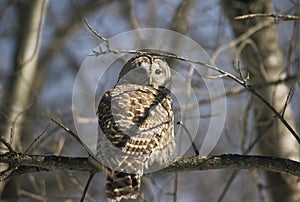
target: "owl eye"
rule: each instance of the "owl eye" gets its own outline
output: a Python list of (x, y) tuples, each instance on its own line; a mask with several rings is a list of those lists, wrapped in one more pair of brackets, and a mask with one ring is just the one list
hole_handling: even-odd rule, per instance
[(156, 69), (155, 72), (155, 74), (160, 75), (162, 72), (162, 70), (158, 69)]

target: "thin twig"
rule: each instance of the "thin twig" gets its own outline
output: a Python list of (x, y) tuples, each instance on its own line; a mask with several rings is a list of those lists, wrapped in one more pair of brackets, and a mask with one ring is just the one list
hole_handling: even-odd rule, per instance
[(91, 182), (91, 181), (93, 178), (95, 174), (94, 173), (90, 173), (90, 175), (85, 187), (83, 191), (82, 196), (80, 200), (82, 202), (84, 201), (85, 197), (86, 194), (89, 186)]
[[(82, 194), (84, 192), (85, 186), (84, 188), (82, 184), (77, 177), (73, 174), (68, 172), (67, 175), (68, 175), (71, 182)], [(86, 201), (94, 201), (94, 199), (88, 194), (84, 196), (86, 196)]]
[(236, 38), (228, 43), (223, 45), (219, 47), (212, 53), (211, 57), (212, 61), (215, 61), (219, 54), (225, 50), (228, 49), (235, 47), (240, 43), (244, 41), (254, 34), (258, 32), (259, 30), (263, 29), (272, 25), (274, 25), (274, 22), (272, 21), (263, 21), (258, 24), (248, 29), (247, 31)]
[(92, 52), (96, 55), (94, 56), (99, 56), (96, 54), (102, 53), (100, 54), (112, 51), (110, 49), (110, 44), (108, 39), (102, 36), (88, 23), (87, 19), (84, 19), (84, 22), (90, 31), (99, 39), (105, 42), (105, 47), (106, 45), (107, 50), (103, 51), (100, 45), (99, 46), (99, 53), (98, 53), (95, 51)]
[[(173, 54), (157, 53), (150, 53), (159, 56), (166, 57), (183, 61), (188, 62), (202, 66), (215, 71), (221, 73), (221, 75), (225, 75), (231, 79), (235, 81), (241, 85), (250, 92), (251, 92), (263, 102), (280, 120), (284, 125), (291, 133), (300, 145), (300, 138), (293, 128), (292, 128), (280, 113), (265, 99), (243, 80), (242, 80), (231, 74), (215, 66), (198, 61), (191, 59), (190, 59)], [(127, 50), (113, 50), (109, 49), (109, 43), (107, 43), (108, 49), (107, 51), (102, 53), (97, 53), (100, 54), (105, 54), (110, 53), (117, 54), (124, 53), (145, 54), (149, 54), (147, 51)], [(272, 24), (273, 23), (267, 22), (266, 23), (262, 23), (252, 28), (256, 31)], [(248, 34), (242, 37), (248, 37), (252, 34), (254, 33), (251, 32), (247, 32)], [(240, 35), (239, 40), (241, 40), (241, 36)], [(96, 53), (95, 56), (97, 56)]]
[[(166, 57), (192, 63), (197, 64), (225, 75), (231, 79), (235, 81), (245, 88), (247, 90), (252, 93), (262, 101), (280, 120), (284, 125), (291, 133), (297, 141), (299, 145), (300, 143), (300, 138), (296, 132), (295, 131), (274, 107), (264, 98), (258, 93), (249, 85), (246, 84), (246, 82), (231, 74), (215, 66), (198, 61), (175, 55), (171, 54), (159, 53), (151, 53), (159, 56)], [(144, 54), (149, 53), (144, 51), (128, 50), (111, 50), (110, 53), (116, 54), (125, 53)]]
[(280, 120), (284, 125), (291, 133), (297, 141), (299, 145), (300, 143), (300, 138), (293, 128), (292, 128), (280, 113), (266, 100), (258, 93), (253, 89), (252, 90), (251, 86), (247, 86), (246, 89), (251, 92), (263, 102), (276, 116), (276, 117), (280, 119)]
[(104, 172), (113, 179), (116, 178), (114, 177), (116, 176), (112, 175), (111, 170), (100, 163), (95, 156), (90, 150), (80, 139), (73, 131), (68, 128), (63, 124), (59, 122), (53, 118), (50, 119), (60, 127), (62, 128), (76, 140), (85, 150), (89, 155), (88, 159), (89, 163), (95, 167), (96, 167)]
[(233, 171), (232, 174), (231, 174), (229, 179), (226, 184), (219, 197), (218, 198), (217, 202), (221, 202), (223, 199), (229, 188), (239, 172), (239, 170), (237, 171)]
[(239, 16), (237, 16), (233, 19), (238, 20), (242, 20), (251, 18), (262, 17), (271, 17), (275, 19), (277, 21), (279, 20), (277, 19), (288, 20), (300, 20), (300, 16), (288, 15), (272, 13), (258, 13), (256, 14), (250, 14)]
[(175, 175), (174, 178), (174, 188), (172, 196), (173, 194), (173, 202), (177, 202), (177, 199), (178, 195), (177, 197), (178, 191), (179, 186), (178, 188), (179, 178), (179, 172), (176, 171), (174, 174)]
[(209, 75), (204, 75), (204, 78), (214, 79), (218, 79), (229, 76), (226, 74), (222, 74), (220, 75), (215, 75), (217, 76), (213, 75), (215, 76)]
[[(247, 155), (254, 147), (259, 141), (260, 140), (265, 136), (266, 132), (275, 122), (270, 122), (264, 129), (258, 137), (250, 144), (246, 150), (242, 149), (243, 151), (243, 155)], [(240, 170), (237, 171), (232, 173), (231, 177), (229, 179), (226, 184), (226, 185), (223, 190), (220, 196), (219, 197), (219, 201), (222, 201), (223, 198), (227, 192), (231, 185), (234, 180), (240, 172)], [(249, 106), (250, 108), (250, 105)]]
[(287, 96), (284, 106), (283, 111), (281, 116), (284, 117), (285, 112), (288, 104), (290, 102), (291, 94), (292, 90), (293, 92), (293, 87), (291, 87)]
[(24, 190), (25, 189), (19, 188), (18, 191), (19, 196), (21, 197), (28, 198), (28, 201), (30, 198), (30, 201), (39, 201), (44, 202), (49, 200), (50, 199), (46, 196), (44, 196), (40, 194), (36, 194), (32, 192)]
[(42, 136), (43, 136), (50, 126), (50, 124), (48, 124), (44, 131), (41, 132), (33, 141), (27, 148), (24, 152), (25, 155), (32, 147), (40, 138)]
[(88, 28), (95, 36), (103, 41), (107, 41), (109, 40), (99, 34), (89, 23), (86, 18), (85, 20), (84, 18), (84, 22)]
[(248, 131), (248, 118), (251, 107), (251, 102), (250, 100), (248, 101), (247, 102), (243, 115), (244, 114), (242, 122), (242, 132), (241, 145), (241, 149), (244, 155), (245, 154), (246, 150), (247, 137)]
[(10, 152), (16, 152), (16, 151), (12, 144), (9, 144), (1, 135), (0, 137), (0, 142), (2, 142), (7, 148)]
[(198, 156), (199, 155), (199, 151), (196, 145), (195, 144), (195, 143), (192, 138), (190, 133), (186, 126), (181, 122), (177, 122), (177, 124), (182, 126), (185, 132), (186, 132), (189, 139), (194, 150), (195, 154), (195, 156)]
[(245, 84), (247, 80), (248, 79), (244, 77), (242, 72), (241, 69), (240, 65), (240, 61), (238, 61), (237, 68), (238, 71), (241, 79), (244, 81)]
[(75, 133), (63, 124), (59, 122), (55, 119), (54, 118), (50, 118), (51, 120), (52, 121), (67, 132), (69, 134), (81, 145), (90, 156), (94, 156), (94, 155), (89, 149), (81, 140)]
[(11, 177), (11, 174), (16, 170), (13, 168), (8, 168), (5, 170), (0, 172), (0, 182), (4, 181)]
[(266, 185), (264, 185), (264, 183), (262, 179), (260, 179), (260, 177), (258, 173), (259, 172), (255, 170), (251, 170), (253, 171), (250, 171), (250, 173), (256, 184), (256, 185), (260, 199), (261, 202), (267, 202), (267, 198), (265, 193), (264, 192), (264, 187), (265, 189)]

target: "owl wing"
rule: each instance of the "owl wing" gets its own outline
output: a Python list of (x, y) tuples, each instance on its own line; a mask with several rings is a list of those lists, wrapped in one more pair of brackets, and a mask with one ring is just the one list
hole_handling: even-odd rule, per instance
[[(101, 146), (96, 150), (102, 150), (103, 157), (112, 156), (114, 158), (109, 157), (110, 164), (113, 158), (114, 159), (119, 166), (124, 162), (124, 167), (128, 167), (127, 163), (132, 164), (128, 159), (132, 158), (137, 161), (145, 162), (154, 151), (162, 150), (170, 145), (174, 145), (173, 123), (172, 100), (169, 95), (169, 92), (164, 88), (156, 89), (150, 86), (145, 86), (130, 84), (126, 85), (117, 85), (116, 87), (105, 93), (100, 102), (98, 108), (98, 115), (99, 125), (105, 137), (108, 141), (104, 142), (102, 136), (102, 142), (98, 142), (98, 146)], [(113, 155), (108, 155), (106, 154), (113, 151)], [(120, 155), (114, 155), (120, 151)], [(137, 165), (128, 165), (133, 167)]]

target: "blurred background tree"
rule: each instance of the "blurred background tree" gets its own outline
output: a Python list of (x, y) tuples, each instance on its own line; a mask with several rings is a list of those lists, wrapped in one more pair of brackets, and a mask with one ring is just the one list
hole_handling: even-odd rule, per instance
[[(73, 84), (77, 73), (85, 57), (99, 44), (99, 40), (93, 36), (82, 22), (86, 17), (96, 30), (107, 38), (129, 30), (148, 27), (170, 29), (186, 35), (194, 40), (208, 52), (218, 67), (238, 76), (242, 74), (253, 88), (258, 92), (280, 112), (284, 111), (285, 118), (294, 129), (299, 131), (299, 55), (299, 20), (287, 20), (277, 17), (255, 17), (237, 20), (233, 17), (247, 14), (274, 13), (299, 16), (300, 1), (286, 1), (282, 0), (266, 1), (261, 0), (247, 1), (231, 1), (223, 0), (201, 1), (185, 0), (171, 1), (167, 0), (159, 1), (117, 1), (105, 0), (97, 1), (87, 0), (15, 1), (5, 0), (0, 2), (0, 45), (1, 59), (0, 64), (0, 134), (21, 152), (25, 151), (35, 138), (43, 132), (45, 133), (28, 152), (32, 154), (49, 154), (73, 156), (85, 156), (85, 151), (73, 140), (51, 122), (46, 115), (60, 117), (62, 121), (75, 131), (71, 109)], [(299, 178), (257, 170), (219, 170), (217, 171), (199, 171), (183, 173), (154, 173), (143, 178), (141, 200), (152, 201), (300, 201), (300, 185)], [(224, 79), (227, 97), (227, 114), (225, 127), (220, 140), (211, 154), (234, 153), (267, 155), (299, 160), (299, 146), (290, 133), (266, 106), (232, 80)], [(42, 172), (15, 177), (1, 185), (2, 199), (10, 201), (45, 201), (49, 200), (62, 201), (79, 201), (89, 173), (71, 172)], [(86, 198), (87, 201), (104, 201), (104, 174), (100, 172), (92, 182)], [(203, 99), (200, 106), (204, 109), (209, 108), (209, 103)], [(197, 138), (195, 142), (197, 146), (201, 146), (201, 138)], [(288, 102), (285, 101), (292, 88)], [(204, 125), (208, 120), (202, 116)], [(206, 131), (201, 129), (198, 136)]]

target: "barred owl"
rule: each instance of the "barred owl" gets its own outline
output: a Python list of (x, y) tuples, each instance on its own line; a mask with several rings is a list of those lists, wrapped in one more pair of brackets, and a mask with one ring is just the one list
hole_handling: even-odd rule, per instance
[(97, 148), (97, 158), (112, 172), (107, 176), (106, 185), (106, 195), (109, 200), (114, 201), (118, 201), (123, 198), (127, 199), (129, 198), (133, 199), (137, 197), (140, 189), (141, 177), (143, 174), (143, 169), (154, 162), (161, 164), (166, 164), (168, 158), (174, 149), (175, 145), (174, 136), (174, 129), (172, 105), (172, 101), (169, 90), (171, 83), (171, 72), (169, 66), (166, 61), (159, 57), (153, 55), (143, 54), (132, 58), (127, 62), (120, 72), (118, 80), (115, 86), (104, 94), (100, 101), (97, 112), (100, 129), (98, 137)]

